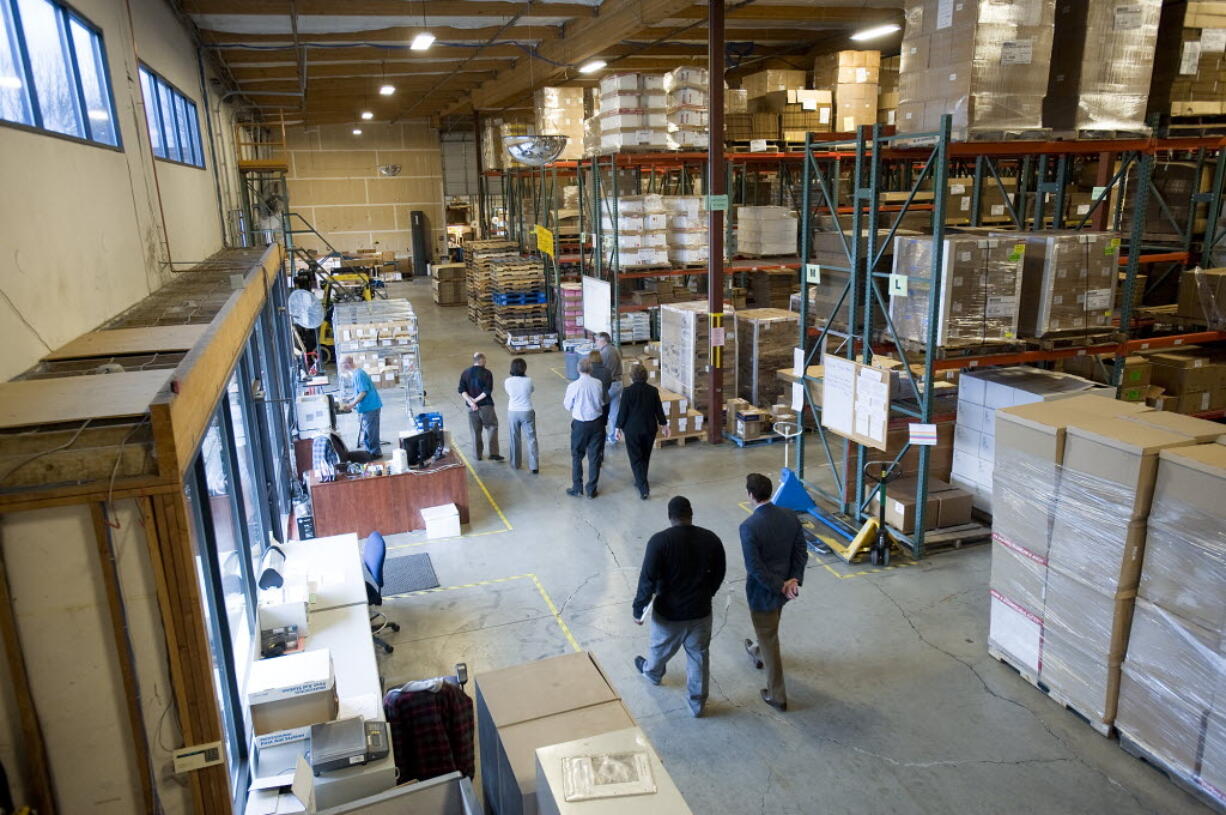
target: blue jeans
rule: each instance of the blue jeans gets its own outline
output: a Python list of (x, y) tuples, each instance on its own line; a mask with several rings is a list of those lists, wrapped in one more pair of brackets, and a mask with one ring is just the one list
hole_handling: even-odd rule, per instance
[(358, 446), (364, 449), (373, 456), (381, 455), (380, 416), (380, 408), (369, 411), (358, 413), (359, 425)]
[(685, 650), (687, 659), (687, 689), (691, 711), (696, 714), (702, 711), (708, 696), (709, 672), (709, 647), (712, 634), (712, 616), (686, 621), (669, 621), (653, 612), (650, 627), (649, 651), (642, 672), (652, 682), (658, 684), (664, 676), (667, 662), (683, 646)]
[(616, 441), (616, 424), (623, 388), (622, 382), (613, 382), (610, 387), (609, 392), (609, 409), (606, 430), (606, 438), (610, 441)]

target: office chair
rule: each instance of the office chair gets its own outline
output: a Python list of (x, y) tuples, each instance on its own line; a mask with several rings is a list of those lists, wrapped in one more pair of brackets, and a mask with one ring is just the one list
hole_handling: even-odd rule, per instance
[[(382, 535), (376, 531), (369, 534), (362, 551), (362, 556), (369, 606), (382, 607), (382, 589), (384, 582), (384, 565), (386, 557), (386, 544)], [(401, 631), (399, 624), (388, 619), (381, 610), (374, 610), (370, 616), (373, 642), (387, 654), (393, 653), (394, 648), (379, 636), (385, 627), (395, 632)]]

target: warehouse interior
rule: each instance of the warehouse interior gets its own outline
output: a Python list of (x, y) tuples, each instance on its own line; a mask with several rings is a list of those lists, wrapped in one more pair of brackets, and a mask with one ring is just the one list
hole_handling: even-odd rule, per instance
[[(1226, 812), (1226, 7), (1217, 0), (976, 0), (570, 0), (0, 0), (0, 243), (8, 252), (0, 288), (0, 612), (0, 813), (472, 813), (1019, 812)], [(693, 522), (722, 543), (700, 556)], [(676, 613), (695, 584), (696, 612)]]

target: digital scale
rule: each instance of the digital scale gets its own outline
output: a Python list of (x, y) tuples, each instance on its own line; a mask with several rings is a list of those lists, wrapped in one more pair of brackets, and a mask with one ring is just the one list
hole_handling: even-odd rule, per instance
[(315, 775), (360, 765), (386, 757), (390, 750), (388, 723), (381, 721), (365, 720), (361, 716), (311, 725), (310, 754), (311, 769)]

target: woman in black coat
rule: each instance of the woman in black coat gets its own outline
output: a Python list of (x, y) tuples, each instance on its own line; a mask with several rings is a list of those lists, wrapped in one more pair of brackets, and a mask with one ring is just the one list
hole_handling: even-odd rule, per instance
[(617, 438), (625, 442), (630, 464), (641, 499), (646, 500), (650, 493), (647, 477), (650, 458), (658, 430), (662, 428), (663, 435), (667, 438), (670, 432), (657, 388), (647, 383), (647, 370), (640, 365), (635, 365), (631, 372), (632, 384), (626, 388), (622, 394), (616, 422)]

